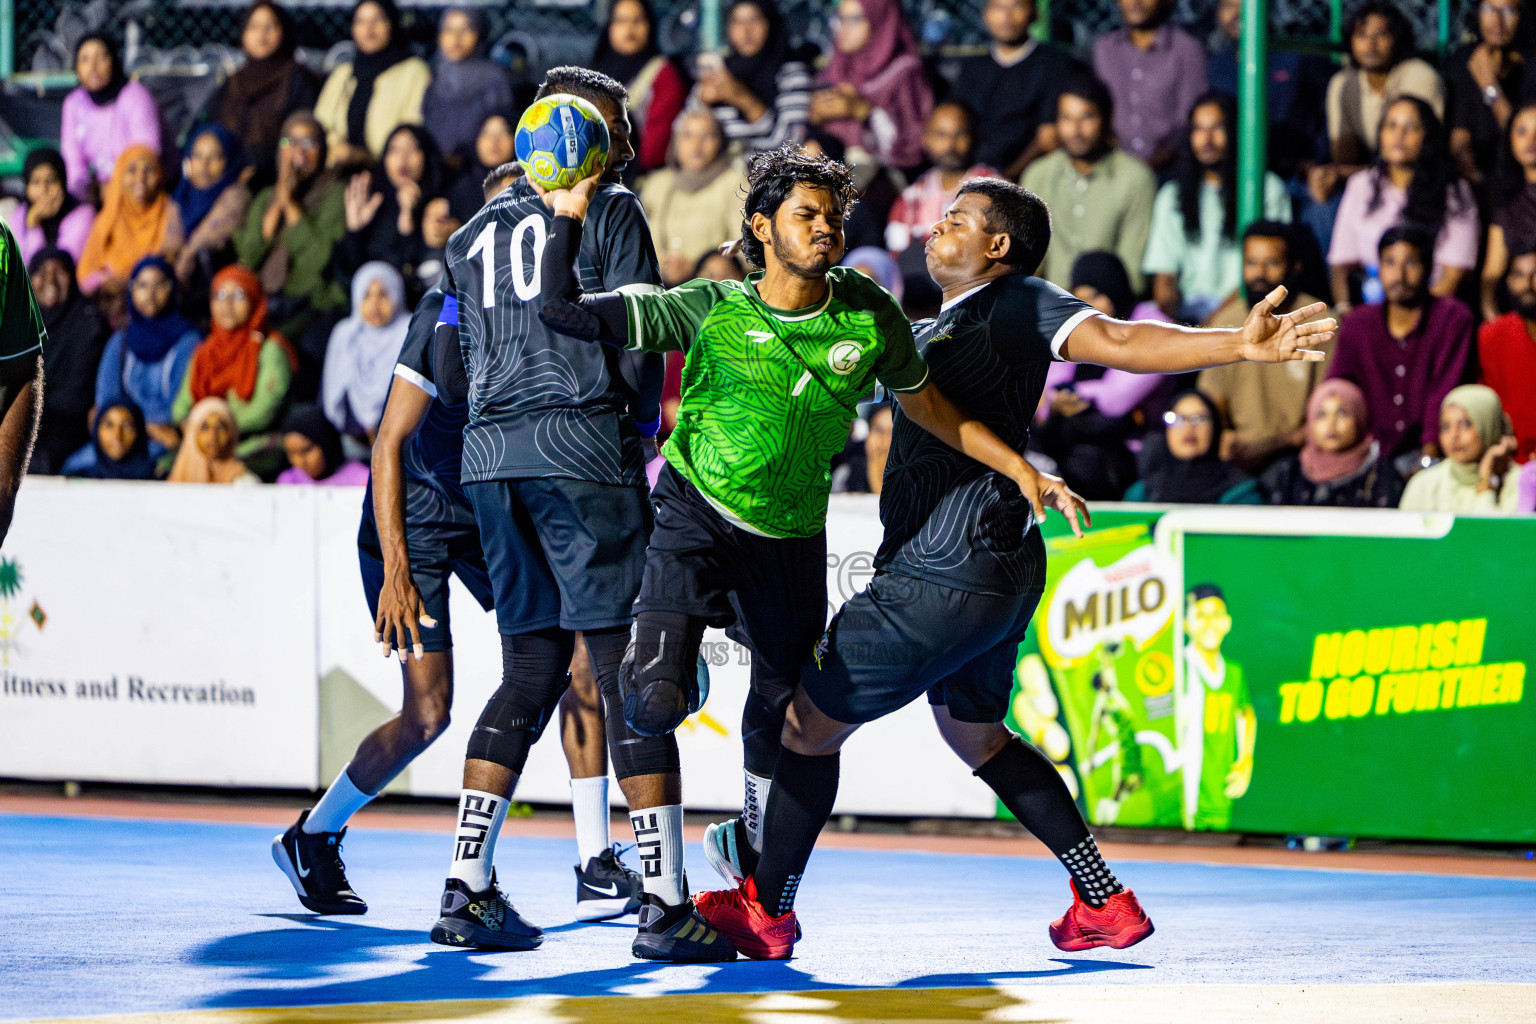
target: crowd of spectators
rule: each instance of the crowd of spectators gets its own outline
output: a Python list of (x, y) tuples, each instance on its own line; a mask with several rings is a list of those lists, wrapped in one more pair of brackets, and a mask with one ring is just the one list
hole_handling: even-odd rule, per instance
[[(1290, 290), (1282, 312), (1324, 300), (1341, 325), (1323, 363), (1243, 364), (1170, 379), (1064, 364), (1051, 367), (1030, 454), (1093, 499), (1506, 511), (1536, 508), (1536, 81), (1533, 18), (1519, 0), (1475, 4), (1461, 44), (1437, 64), (1418, 55), (1410, 21), (1390, 0), (1364, 0), (1349, 10), (1337, 58), (1288, 52), (1274, 39), (1269, 60), (1269, 166), (1260, 185), (1262, 218), (1238, 232), (1237, 54), (1243, 0), (1218, 0), (1215, 32), (1204, 43), (1173, 22), (1173, 0), (1118, 0), (1122, 24), (1076, 54), (1035, 38), (1036, 0), (986, 0), (980, 13), (991, 45), (959, 60), (923, 52), (900, 0), (841, 0), (828, 8), (829, 52), (793, 39), (774, 0), (726, 2), (720, 52), (665, 53), (650, 0), (614, 0), (586, 63), (627, 86), (637, 154), (625, 176), (645, 207), (664, 280), (742, 278), (749, 269), (717, 250), (739, 231), (744, 156), (790, 139), (852, 165), (860, 201), (847, 225), (847, 262), (879, 281), (916, 317), (935, 314), (940, 297), (924, 269), (923, 241), (964, 180), (981, 175), (1017, 179), (1049, 203), (1054, 235), (1038, 274), (1115, 317), (1234, 327), (1277, 284)], [(528, 92), (491, 56), (481, 8), (442, 9), (433, 48), (411, 41), (393, 0), (360, 0), (351, 11), (351, 53), (322, 78), (297, 58), (294, 20), (276, 3), (256, 2), (241, 22), (243, 59), (185, 130), (171, 132), (148, 89), (126, 76), (115, 40), (98, 33), (80, 39), (57, 147), (32, 152), (8, 213), (49, 330), (47, 402), (33, 472), (185, 482), (359, 483), (412, 307), (443, 272), (443, 245), (483, 205), (482, 179), (512, 158), (515, 126)], [(838, 489), (878, 491), (892, 411), (878, 404), (856, 427), (833, 476)], [(665, 412), (675, 410), (680, 356), (673, 356)]]

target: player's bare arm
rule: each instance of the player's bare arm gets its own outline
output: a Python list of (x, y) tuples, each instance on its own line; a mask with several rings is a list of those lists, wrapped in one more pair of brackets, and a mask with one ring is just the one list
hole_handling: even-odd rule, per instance
[(370, 483), (384, 567), (384, 584), (379, 598), (374, 637), (386, 657), (396, 652), (403, 663), (410, 649), (418, 661), (425, 656), (418, 625), (434, 626), (436, 622), (426, 615), (420, 595), (412, 579), (405, 530), (405, 493), (402, 455), (405, 444), (417, 433), (431, 406), (432, 396), (416, 385), (398, 376), (392, 378), (390, 393), (372, 452)]
[(1060, 356), (1067, 361), (1090, 363), (1137, 373), (1180, 373), (1244, 361), (1276, 363), (1291, 361), (1322, 361), (1327, 354), (1316, 346), (1333, 340), (1338, 322), (1332, 318), (1313, 319), (1328, 308), (1319, 302), (1282, 315), (1273, 311), (1285, 301), (1286, 289), (1281, 285), (1254, 306), (1241, 329), (1196, 329), (1155, 322), (1126, 322), (1102, 316), (1089, 317), (1076, 327), (1062, 345)]
[(40, 355), (33, 358), (20, 358), (0, 363), (0, 386), (9, 397), (9, 403), (0, 414), (0, 544), (4, 541), (12, 519), (17, 494), (31, 456), (43, 407), (43, 359)]

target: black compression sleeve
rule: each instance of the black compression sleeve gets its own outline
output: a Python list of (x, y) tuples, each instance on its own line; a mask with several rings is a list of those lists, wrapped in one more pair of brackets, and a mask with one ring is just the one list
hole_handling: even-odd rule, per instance
[(626, 352), (624, 356), (630, 360), (638, 383), (636, 398), (630, 410), (637, 424), (649, 424), (658, 422), (660, 415), (660, 400), (665, 381), (666, 366), (664, 357), (660, 354), (641, 352)]
[(628, 319), (623, 297), (617, 293), (582, 294), (574, 272), (574, 260), (580, 248), (582, 223), (570, 217), (557, 215), (553, 221), (541, 262), (540, 320), (548, 327), (559, 333), (589, 341), (598, 341), (622, 347), (628, 343)]

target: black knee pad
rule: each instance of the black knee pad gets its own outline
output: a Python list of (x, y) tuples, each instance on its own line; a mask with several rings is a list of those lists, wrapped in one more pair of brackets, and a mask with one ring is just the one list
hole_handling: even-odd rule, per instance
[(553, 715), (569, 683), (568, 668), (574, 647), (574, 634), (560, 629), (547, 629), (536, 633), (502, 637), (503, 659), (503, 681), (487, 703), (470, 737), (466, 758), (492, 762), (517, 773), (522, 773), (530, 750)]
[(595, 635), (588, 632), (586, 639), (604, 709), (604, 721), (612, 766), (617, 779), (656, 774), (676, 774), (680, 772), (678, 749), (674, 735), (654, 736), (641, 735), (626, 722), (618, 678), (621, 661), (629, 644), (629, 634), (620, 631)]
[(706, 621), (683, 613), (647, 612), (637, 617), (618, 675), (624, 721), (641, 736), (669, 736), (699, 704), (697, 657)]

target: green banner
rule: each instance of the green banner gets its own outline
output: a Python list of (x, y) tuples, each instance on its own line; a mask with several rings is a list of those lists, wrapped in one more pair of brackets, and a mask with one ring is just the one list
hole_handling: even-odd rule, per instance
[(1054, 523), (1047, 531), (1048, 575), (1044, 597), (1019, 659), (1010, 724), (1054, 760), (1091, 823), (1243, 831), (1493, 841), (1536, 839), (1536, 705), (1525, 699), (1527, 667), (1536, 654), (1536, 520), (1460, 519), (1444, 536), (1414, 535), (1405, 516), (1379, 520), (1397, 536), (1331, 536), (1300, 531), (1308, 513), (1286, 513), (1284, 536), (1275, 535), (1280, 519), (1250, 516), (1248, 533), (1211, 533), (1211, 516), (1194, 510), (1161, 516), (1154, 512), (1102, 512), (1081, 541)]

